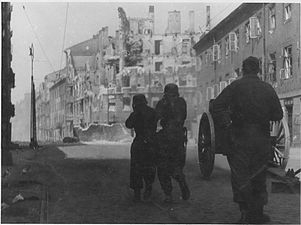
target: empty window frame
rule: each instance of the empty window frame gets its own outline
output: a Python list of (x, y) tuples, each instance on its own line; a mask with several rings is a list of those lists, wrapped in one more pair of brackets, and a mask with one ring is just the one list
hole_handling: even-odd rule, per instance
[(155, 40), (155, 54), (158, 55), (160, 54), (160, 50), (161, 40)]
[(161, 71), (162, 62), (155, 62), (155, 71), (157, 72)]
[(228, 56), (229, 54), (229, 38), (228, 34), (225, 38), (225, 56)]
[(269, 56), (268, 72), (269, 76), (269, 80), (272, 82), (276, 82), (276, 78), (277, 80), (276, 75), (276, 52), (272, 52), (274, 53), (270, 53)]
[(275, 8), (275, 4), (272, 4), (269, 8), (269, 31), (273, 31), (276, 27), (276, 15)]
[(292, 77), (292, 70), (293, 72), (292, 63), (293, 60), (292, 55), (292, 45), (290, 45), (288, 46), (283, 48), (283, 63), (284, 75), (282, 75), (283, 80), (284, 79), (287, 79), (291, 77)]

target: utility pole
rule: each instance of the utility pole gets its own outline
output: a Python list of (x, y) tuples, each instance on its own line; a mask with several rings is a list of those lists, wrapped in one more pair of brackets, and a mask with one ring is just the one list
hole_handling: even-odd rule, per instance
[(35, 89), (33, 77), (33, 68), (34, 54), (34, 50), (33, 43), (29, 49), (30, 51), (29, 55), (31, 58), (31, 105), (30, 124), (30, 144), (29, 146), (34, 149), (35, 149), (38, 147), (36, 135), (36, 117), (35, 98)]

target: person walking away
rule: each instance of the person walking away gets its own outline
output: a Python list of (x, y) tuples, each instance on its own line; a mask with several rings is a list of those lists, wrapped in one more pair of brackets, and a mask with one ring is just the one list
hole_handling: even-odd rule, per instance
[(174, 178), (179, 184), (182, 194), (182, 200), (188, 200), (190, 196), (190, 191), (186, 182), (185, 176), (183, 172), (183, 169), (185, 165), (186, 153), (186, 147), (187, 139), (184, 125), (187, 115), (187, 110), (186, 101), (181, 97), (179, 97), (178, 86), (175, 84), (167, 84), (164, 88), (164, 96), (157, 104), (155, 109), (162, 128), (157, 135), (158, 143), (159, 147), (157, 163), (157, 172), (159, 180), (165, 196), (165, 202), (172, 202), (172, 182), (171, 178)]
[(235, 81), (225, 88), (217, 98), (213, 101), (212, 110), (213, 117), (217, 127), (222, 128), (229, 127), (231, 131), (232, 147), (229, 151), (227, 158), (231, 171), (231, 179), (234, 202), (238, 203), (241, 213), (241, 217), (238, 223), (264, 223), (270, 221), (269, 216), (263, 213), (264, 205), (267, 204), (266, 173), (267, 166), (270, 156), (272, 150), (270, 134), (270, 121), (279, 121), (283, 118), (283, 113), (278, 96), (270, 84), (261, 81), (257, 75), (259, 71), (259, 60), (255, 57), (251, 56), (243, 61), (242, 67), (243, 77)]
[(144, 200), (148, 200), (151, 196), (152, 189), (152, 185), (154, 181), (156, 172), (155, 161), (155, 152), (154, 145), (155, 141), (154, 139), (157, 126), (157, 122), (155, 110), (148, 106), (145, 96), (142, 94), (138, 94), (133, 97), (133, 111), (128, 118), (125, 123), (126, 127), (130, 129), (134, 129), (136, 135), (131, 146), (130, 177), (130, 186), (134, 191), (134, 201), (137, 202), (141, 201), (141, 190), (145, 184), (145, 190), (143, 196)]

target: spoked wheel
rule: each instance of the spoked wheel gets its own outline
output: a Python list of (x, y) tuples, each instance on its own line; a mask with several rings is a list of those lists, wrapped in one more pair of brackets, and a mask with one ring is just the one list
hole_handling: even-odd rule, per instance
[(215, 140), (214, 125), (213, 120), (210, 114), (208, 113), (203, 113), (200, 122), (199, 126), (198, 143), (198, 155), (200, 168), (201, 172), (204, 177), (205, 178), (209, 178), (213, 170), (214, 165), (215, 153)]
[(273, 159), (273, 163), (280, 167), (280, 168), (285, 169), (286, 166), (288, 161), (289, 156), (290, 144), (290, 135), (288, 125), (284, 117), (281, 121), (277, 122), (271, 122), (271, 135), (272, 139)]

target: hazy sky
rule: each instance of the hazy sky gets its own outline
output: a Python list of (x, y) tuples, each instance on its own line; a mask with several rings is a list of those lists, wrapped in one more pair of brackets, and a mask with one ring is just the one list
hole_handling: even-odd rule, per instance
[[(117, 8), (122, 7), (125, 11), (127, 16), (134, 17), (148, 17), (148, 5), (154, 5), (155, 9), (155, 33), (163, 33), (167, 26), (167, 21), (168, 11), (177, 10), (181, 11), (181, 23), (182, 32), (188, 28), (188, 13), (191, 9), (195, 11), (195, 30), (199, 32), (199, 27), (204, 28), (206, 17), (206, 5), (211, 5), (211, 13), (212, 25), (214, 25), (222, 19), (242, 3), (237, 2), (209, 3), (200, 1), (188, 2), (148, 2), (144, 1), (127, 3), (123, 1), (121, 2), (58, 2), (12, 2), (13, 8), (11, 20), (11, 30), (13, 31), (12, 42), (12, 68), (16, 75), (15, 80), (16, 87), (12, 91), (12, 101), (15, 103), (23, 98), (24, 94), (30, 92), (31, 60), (29, 53), (29, 46), (33, 43), (35, 52), (34, 65), (34, 78), (37, 91), (38, 86), (43, 80), (45, 75), (64, 67), (65, 59), (62, 50), (73, 45), (91, 38), (95, 34), (104, 26), (109, 26), (109, 35), (114, 35), (118, 27), (119, 21)], [(64, 32), (66, 17), (67, 6), (68, 4), (67, 23), (65, 37), (65, 41), (63, 44)]]

